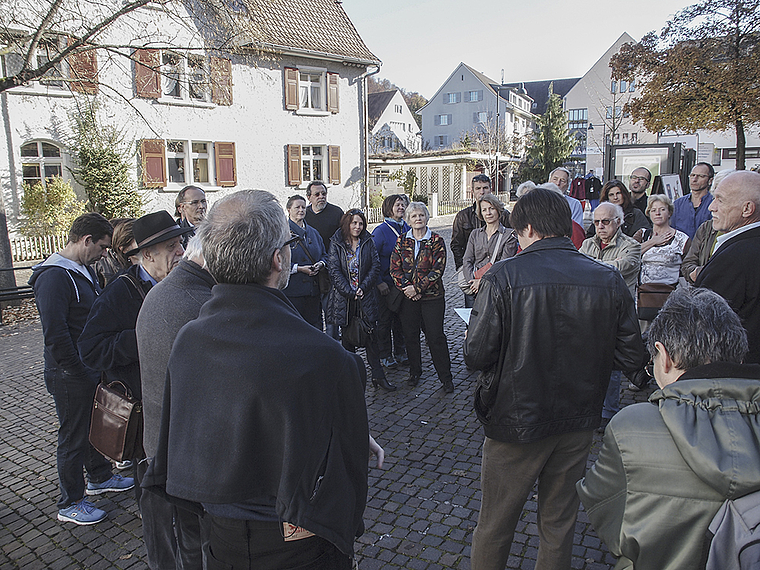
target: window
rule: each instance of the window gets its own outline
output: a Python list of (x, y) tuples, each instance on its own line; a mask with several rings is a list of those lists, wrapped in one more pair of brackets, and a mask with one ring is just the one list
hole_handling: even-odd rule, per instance
[(629, 144), (629, 134), (627, 133), (623, 133), (622, 136), (621, 141), (622, 139), (622, 144), (625, 145)]
[(626, 92), (627, 90), (628, 85), (626, 80), (621, 80), (619, 85), (620, 87), (620, 92), (621, 94)]
[(448, 146), (449, 142), (448, 143), (449, 138), (448, 135), (441, 135), (435, 137), (435, 146), (439, 147), (443, 147)]
[(471, 102), (477, 102), (483, 100), (483, 90), (475, 90), (466, 92), (466, 101)]
[(443, 100), (444, 104), (455, 104), (461, 102), (461, 92), (457, 92), (455, 93), (446, 93)]
[(588, 124), (588, 110), (584, 108), (585, 109), (572, 109), (567, 111), (568, 119), (568, 127), (570, 130), (579, 129), (586, 129)]
[(135, 89), (138, 97), (159, 100), (164, 103), (181, 104), (213, 103), (219, 105), (232, 105), (232, 72), (230, 60), (193, 53), (185, 54), (169, 50), (143, 49), (134, 51), (133, 57), (135, 61)]
[[(614, 94), (617, 92), (617, 83), (616, 81), (612, 81), (611, 84), (611, 93)], [(621, 90), (622, 92), (622, 89)]]
[(22, 145), (20, 150), (22, 166), (22, 175), (23, 183), (28, 184), (32, 186), (38, 183), (45, 184), (47, 180), (54, 176), (62, 177), (63, 171), (63, 161), (61, 148), (53, 144), (39, 141), (41, 142), (30, 142)]
[(633, 80), (631, 80), (629, 84), (629, 92), (631, 93), (635, 92), (636, 87), (635, 86), (635, 79)]
[(435, 125), (440, 126), (446, 126), (451, 124), (453, 116), (452, 114), (446, 114), (442, 115), (435, 115)]
[(403, 111), (403, 106), (401, 105), (394, 105), (394, 108), (395, 112), (401, 114)]
[[(723, 148), (721, 152), (722, 152), (722, 159), (728, 159), (735, 160), (737, 156), (737, 148)], [(745, 147), (745, 158), (760, 158), (760, 147)]]
[(146, 139), (141, 142), (141, 179), (143, 187), (164, 187), (177, 188), (191, 183), (206, 188), (210, 186), (230, 187), (237, 185), (234, 142), (220, 142), (177, 140), (160, 140)]
[(286, 110), (294, 110), (304, 114), (313, 114), (320, 115), (339, 112), (339, 75), (335, 73), (328, 73), (325, 69), (295, 68), (284, 68), (285, 106)]
[[(96, 49), (82, 49), (71, 54), (66, 58), (58, 62), (37, 81), (32, 81), (19, 88), (28, 91), (35, 91), (47, 94), (53, 94), (57, 91), (62, 95), (70, 90), (75, 92), (97, 94), (97, 62)], [(62, 36), (50, 36), (41, 39), (35, 52), (32, 56), (31, 67), (44, 65), (57, 57), (66, 46), (66, 38)], [(26, 54), (20, 51), (11, 51), (3, 56), (4, 67), (6, 76), (13, 76), (21, 70)]]
[(473, 122), (477, 124), (482, 124), (487, 122), (488, 118), (488, 112), (484, 111), (480, 112), (475, 112), (473, 115)]
[(631, 144), (637, 144), (637, 133), (631, 133), (630, 140)]
[[(288, 186), (299, 186), (315, 180), (329, 181), (333, 186), (341, 183), (340, 153), (340, 146), (316, 145), (287, 145), (286, 149), (287, 159), (287, 170)], [(392, 146), (389, 138), (387, 146), (384, 140), (384, 147)]]

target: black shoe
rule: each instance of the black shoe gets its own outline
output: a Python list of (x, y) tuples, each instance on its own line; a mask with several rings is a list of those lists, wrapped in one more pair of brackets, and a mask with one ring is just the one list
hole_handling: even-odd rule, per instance
[(418, 375), (410, 375), (408, 379), (407, 378), (407, 383), (411, 386), (417, 386), (420, 380), (420, 376)]
[(403, 353), (399, 353), (395, 355), (395, 359), (398, 364), (404, 365), (408, 365), (409, 363), (409, 359), (406, 353), (404, 351)]
[(372, 378), (372, 385), (376, 388), (380, 387), (387, 391), (395, 391), (398, 387), (391, 383), (384, 377), (381, 378)]
[(443, 381), (443, 389), (445, 393), (453, 393), (454, 391), (454, 387), (453, 383), (451, 379)]

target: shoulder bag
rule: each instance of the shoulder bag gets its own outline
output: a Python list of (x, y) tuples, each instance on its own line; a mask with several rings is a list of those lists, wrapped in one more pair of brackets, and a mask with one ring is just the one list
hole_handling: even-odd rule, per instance
[(140, 401), (133, 398), (128, 388), (122, 383), (117, 381), (109, 384), (101, 381), (96, 390), (91, 416), (89, 440), (93, 447), (103, 455), (108, 458), (115, 461), (122, 461), (139, 456), (142, 439), (142, 406)]
[(503, 238), (505, 234), (500, 232), (496, 245), (495, 249), (493, 253), (489, 262), (477, 270), (474, 271), (473, 276), (474, 279), (480, 279), (493, 265), (499, 252), (501, 243)]

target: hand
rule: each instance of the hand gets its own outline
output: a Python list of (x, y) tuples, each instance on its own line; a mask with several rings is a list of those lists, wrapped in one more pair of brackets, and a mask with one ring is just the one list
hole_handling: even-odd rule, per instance
[(692, 282), (696, 282), (696, 280), (700, 272), (701, 267), (696, 267), (689, 275), (689, 276)]
[(388, 295), (390, 289), (387, 283), (381, 281), (377, 286), (377, 288), (381, 295), (384, 296)]
[(317, 263), (312, 266), (312, 268), (315, 273), (315, 274), (325, 267), (325, 263), (322, 261), (318, 261)]
[(402, 289), (403, 293), (409, 298), (413, 300), (414, 300), (414, 296), (417, 295), (416, 289), (415, 289), (414, 285), (408, 285)]
[(471, 290), (471, 294), (473, 295), (477, 294), (479, 287), (480, 279), (474, 279), (470, 281)]
[(422, 297), (422, 295), (420, 294), (416, 294), (415, 296), (410, 299), (413, 301), (419, 301)]
[(670, 228), (669, 230), (662, 234), (657, 235), (653, 235), (649, 240), (655, 245), (661, 245), (665, 244), (674, 237), (675, 233), (674, 229)]
[(369, 437), (369, 446), (370, 454), (377, 458), (376, 464), (377, 468), (382, 468), (384, 460), (384, 451), (382, 447), (377, 443), (371, 435)]
[(359, 288), (356, 291), (355, 295), (355, 299), (362, 299), (364, 295), (363, 289)]
[(298, 267), (297, 271), (300, 272), (304, 273), (310, 276), (314, 276), (318, 273), (312, 268), (315, 266), (298, 266)]

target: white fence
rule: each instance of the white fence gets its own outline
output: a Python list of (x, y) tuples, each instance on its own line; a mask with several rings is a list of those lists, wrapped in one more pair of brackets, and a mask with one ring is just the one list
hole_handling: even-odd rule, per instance
[(64, 235), (59, 236), (29, 237), (19, 237), (10, 239), (11, 250), (13, 262), (18, 262), (36, 260), (42, 259), (63, 248), (66, 243), (68, 238)]

